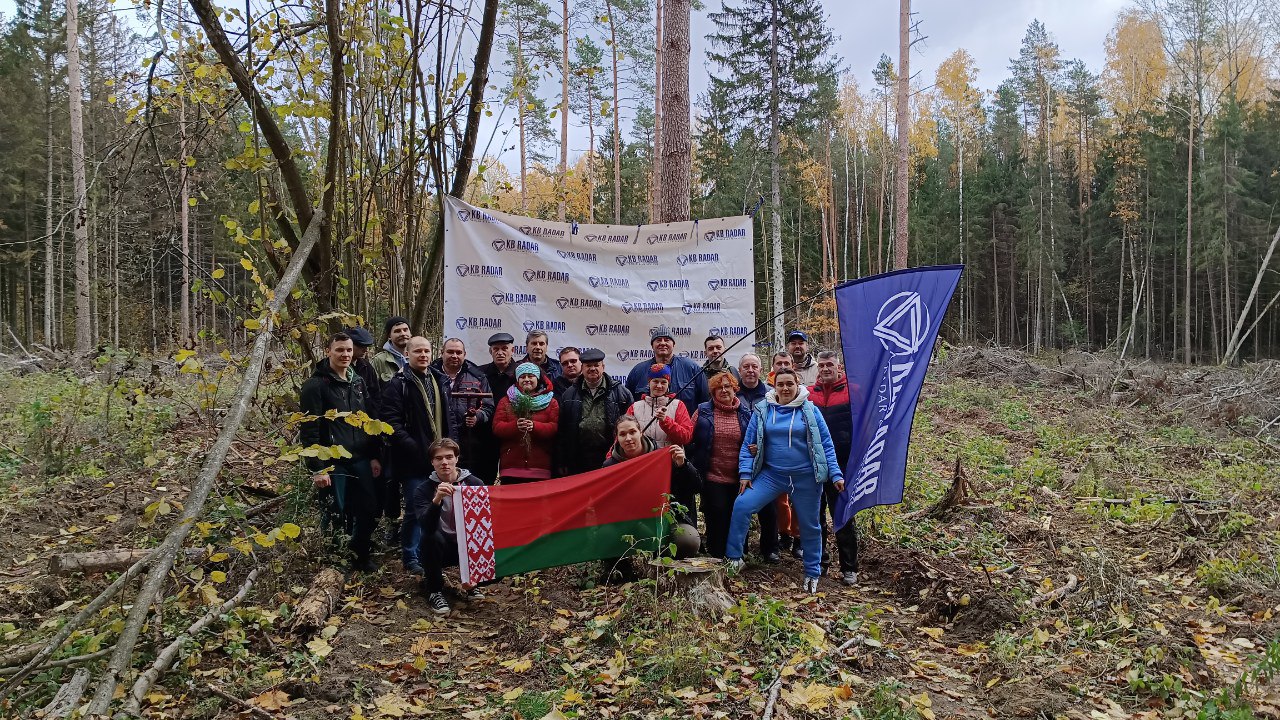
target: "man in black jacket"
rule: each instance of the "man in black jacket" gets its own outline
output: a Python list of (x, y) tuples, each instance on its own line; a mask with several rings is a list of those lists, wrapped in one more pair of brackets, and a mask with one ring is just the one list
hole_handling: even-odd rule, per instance
[[(450, 414), (451, 438), (461, 445), (456, 460), (459, 466), (477, 473), (488, 467), (487, 460), (481, 456), (485, 435), (491, 426), (496, 400), (492, 395), (486, 376), (476, 364), (466, 359), (466, 347), (464, 342), (457, 338), (448, 338), (442, 346), (442, 357), (434, 361), (431, 367), (445, 376), (450, 399)], [(492, 480), (496, 475), (496, 464), (492, 472), (478, 476)]]
[(627, 387), (607, 375), (604, 365), (605, 355), (600, 349), (589, 348), (581, 353), (582, 375), (566, 389), (560, 399), (560, 415), (556, 457), (559, 462), (558, 473), (563, 476), (599, 469), (614, 441), (614, 429), (618, 418), (625, 414), (634, 401), (634, 397)]
[(405, 510), (401, 525), (402, 562), (407, 572), (417, 575), (424, 574), (419, 555), (421, 532), (414, 506), (414, 495), (418, 486), (425, 481), (433, 470), (426, 451), (430, 443), (450, 435), (450, 400), (447, 377), (430, 367), (430, 345), (426, 338), (415, 335), (406, 346), (407, 366), (385, 386), (382, 399), (382, 420), (393, 428), (390, 446), (390, 458), (395, 468), (397, 481), (402, 483)]
[[(382, 471), (376, 453), (379, 445), (376, 439), (365, 433), (363, 423), (349, 424), (344, 416), (354, 413), (367, 413), (368, 392), (362, 378), (351, 368), (355, 347), (350, 336), (344, 333), (335, 333), (326, 344), (326, 359), (318, 363), (311, 378), (304, 382), (300, 392), (300, 408), (314, 419), (301, 423), (298, 442), (305, 448), (315, 445), (326, 447), (342, 446), (352, 457), (323, 460), (316, 457), (306, 457), (306, 463), (324, 506), (324, 524), (330, 531), (340, 527), (349, 538), (349, 549), (354, 555), (354, 568), (363, 571), (373, 570), (370, 554), (376, 502), (374, 478)], [(329, 420), (325, 415), (330, 410), (344, 414)]]

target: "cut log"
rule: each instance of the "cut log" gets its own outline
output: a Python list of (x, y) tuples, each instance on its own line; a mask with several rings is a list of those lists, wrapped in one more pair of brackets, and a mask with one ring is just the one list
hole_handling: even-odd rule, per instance
[[(151, 553), (153, 549), (118, 549), (75, 553), (65, 553), (52, 556), (49, 561), (49, 571), (51, 575), (64, 576), (79, 572), (89, 574), (123, 570), (128, 568)], [(205, 556), (205, 550), (197, 548), (188, 548), (183, 551), (187, 558), (198, 558)]]
[(648, 564), (656, 573), (660, 592), (673, 596), (682, 596), (688, 599), (695, 615), (702, 618), (719, 618), (736, 603), (724, 588), (723, 579), (726, 566), (723, 561), (711, 558), (691, 558), (682, 560), (651, 560)]
[(298, 604), (297, 613), (291, 626), (294, 631), (303, 634), (311, 633), (323, 626), (341, 597), (344, 589), (344, 579), (342, 573), (332, 568), (325, 568), (316, 575), (303, 599)]

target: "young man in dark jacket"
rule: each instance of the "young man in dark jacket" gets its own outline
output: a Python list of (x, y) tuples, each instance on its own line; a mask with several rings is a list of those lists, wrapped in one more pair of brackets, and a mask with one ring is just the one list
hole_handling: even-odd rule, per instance
[(452, 430), (451, 436), (460, 446), (457, 462), (462, 467), (474, 470), (481, 469), (485, 464), (481, 455), (492, 420), (496, 401), (492, 394), (487, 378), (476, 364), (466, 359), (466, 344), (458, 338), (448, 338), (442, 346), (442, 357), (434, 361), (431, 367), (445, 376), (450, 397), (450, 422)]
[[(485, 484), (466, 469), (457, 467), (459, 445), (448, 437), (434, 442), (427, 449), (433, 471), (426, 481), (415, 489), (414, 506), (419, 525), (423, 528), (420, 552), (425, 571), (421, 585), (429, 605), (434, 613), (442, 615), (450, 613), (450, 608), (444, 594), (443, 568), (458, 565), (458, 549), (456, 519), (452, 502), (455, 489), (460, 486), (477, 486)], [(463, 597), (470, 600), (481, 599), (485, 596), (477, 587), (464, 590)]]
[[(847, 463), (851, 451), (852, 435), (852, 416), (848, 383), (836, 353), (831, 351), (821, 351), (817, 357), (817, 381), (810, 389), (809, 398), (821, 413), (830, 431), (837, 459), (842, 463)], [(846, 585), (856, 585), (858, 572), (856, 521), (852, 520), (836, 532), (836, 541), (842, 578)], [(824, 555), (821, 563), (824, 571), (831, 564), (826, 550), (829, 531), (828, 514), (833, 514), (839, 494), (832, 485), (827, 484), (822, 499), (821, 518)]]
[(561, 394), (557, 444), (558, 473), (562, 476), (586, 472), (600, 468), (614, 442), (614, 426), (635, 400), (630, 391), (606, 373), (604, 352), (590, 347), (581, 353), (582, 375)]
[(421, 535), (413, 498), (417, 487), (428, 479), (432, 469), (427, 453), (428, 445), (450, 435), (450, 400), (447, 377), (429, 367), (430, 351), (426, 338), (414, 336), (406, 347), (407, 364), (404, 370), (396, 374), (384, 389), (382, 400), (382, 420), (392, 426), (393, 432), (390, 443), (390, 458), (395, 468), (397, 481), (403, 484), (405, 511), (401, 526), (402, 560), (405, 570), (413, 574), (422, 575), (423, 571), (419, 558)]
[(381, 473), (377, 439), (365, 433), (363, 423), (349, 424), (344, 415), (329, 419), (324, 416), (330, 410), (345, 414), (367, 413), (368, 393), (363, 380), (352, 368), (354, 345), (350, 335), (338, 332), (328, 339), (325, 359), (317, 363), (312, 376), (302, 386), (299, 400), (302, 411), (315, 419), (302, 423), (299, 432), (299, 442), (304, 448), (316, 445), (327, 447), (338, 445), (347, 450), (352, 457), (326, 460), (310, 457), (305, 461), (324, 506), (324, 524), (331, 531), (339, 527), (349, 538), (349, 549), (354, 556), (354, 568), (361, 571), (372, 571), (371, 544), (377, 500), (374, 478)]

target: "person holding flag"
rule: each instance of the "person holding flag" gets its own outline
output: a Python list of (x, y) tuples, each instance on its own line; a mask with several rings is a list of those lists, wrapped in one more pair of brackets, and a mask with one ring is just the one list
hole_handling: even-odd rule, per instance
[[(809, 388), (809, 398), (819, 410), (830, 431), (837, 458), (846, 463), (851, 451), (852, 432), (851, 389), (839, 361), (839, 355), (833, 351), (822, 351), (817, 354), (817, 382)], [(857, 584), (858, 572), (856, 522), (852, 520), (836, 530), (836, 543), (843, 584), (852, 586)], [(822, 500), (822, 510), (820, 520), (822, 525), (823, 547), (822, 565), (824, 575), (831, 562), (827, 549), (826, 539), (829, 533), (827, 513), (834, 515), (840, 494), (831, 485), (827, 485)]]
[(839, 492), (844, 488), (843, 472), (837, 459), (830, 432), (822, 415), (808, 398), (808, 389), (801, 384), (796, 371), (781, 368), (775, 375), (774, 389), (756, 406), (739, 454), (740, 493), (734, 504), (726, 552), (731, 570), (740, 570), (751, 516), (783, 494), (790, 493), (799, 525), (805, 573), (804, 592), (817, 593), (822, 558), (819, 513), (823, 485), (831, 482)]

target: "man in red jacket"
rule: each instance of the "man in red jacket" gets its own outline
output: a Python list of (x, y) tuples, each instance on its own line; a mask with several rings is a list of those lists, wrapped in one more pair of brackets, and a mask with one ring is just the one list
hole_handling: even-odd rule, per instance
[[(851, 450), (852, 436), (852, 412), (848, 382), (840, 364), (837, 352), (823, 351), (817, 355), (817, 381), (810, 389), (809, 398), (822, 414), (830, 432), (837, 458), (843, 465), (847, 465)], [(858, 572), (857, 552), (856, 519), (836, 531), (836, 542), (843, 582), (847, 585), (856, 585)], [(830, 558), (826, 556), (826, 540), (829, 533), (827, 514), (833, 513), (839, 494), (832, 485), (827, 485), (821, 511), (824, 555), (822, 562), (824, 572), (830, 564)]]

